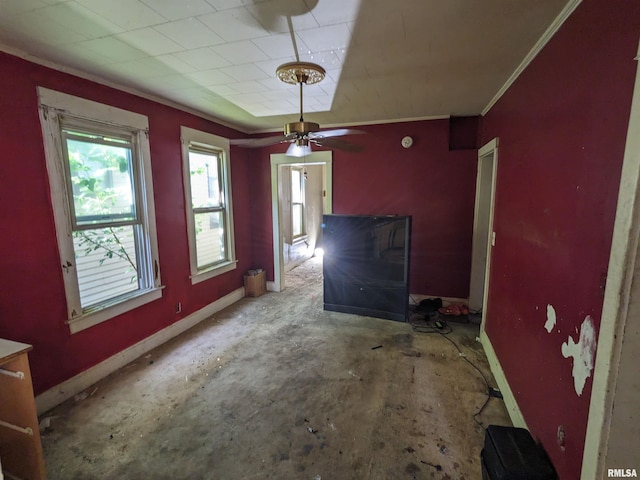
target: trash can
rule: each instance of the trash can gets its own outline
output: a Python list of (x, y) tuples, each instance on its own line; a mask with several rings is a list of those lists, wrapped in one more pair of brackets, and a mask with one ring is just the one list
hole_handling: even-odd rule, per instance
[(245, 296), (254, 297), (258, 297), (266, 292), (266, 276), (264, 271), (260, 269), (261, 270), (249, 270), (244, 276)]

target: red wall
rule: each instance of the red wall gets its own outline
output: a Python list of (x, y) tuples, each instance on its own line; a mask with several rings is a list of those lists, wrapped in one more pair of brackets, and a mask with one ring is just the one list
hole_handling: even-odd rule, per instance
[[(0, 206), (3, 228), (0, 244), (0, 337), (33, 344), (30, 359), (35, 391), (39, 393), (75, 375), (207, 305), (242, 285), (242, 274), (252, 263), (250, 193), (252, 162), (248, 151), (234, 150), (231, 165), (237, 256), (240, 261), (236, 270), (193, 286), (189, 279), (189, 266), (181, 162), (180, 129), (182, 125), (228, 137), (238, 137), (238, 132), (175, 109), (37, 65), (0, 52), (0, 153)], [(164, 288), (162, 299), (73, 335), (65, 324), (66, 314), (65, 297), (56, 240), (45, 159), (37, 107), (37, 85), (148, 115), (161, 275)], [(176, 302), (182, 302), (183, 312), (175, 314)]]
[[(499, 136), (498, 171), (494, 227), (498, 240), (493, 251), (486, 329), (520, 408), (532, 433), (543, 442), (562, 479), (576, 479), (580, 475), (592, 382), (589, 377), (581, 396), (574, 389), (572, 373), (573, 359), (562, 357), (561, 346), (571, 335), (577, 343), (580, 326), (588, 314), (599, 328), (603, 302), (603, 282), (607, 270), (633, 85), (640, 28), (640, 3), (631, 1), (585, 0), (515, 83), (483, 119), (482, 131), (483, 143)], [(547, 304), (553, 305), (557, 314), (557, 325), (550, 334), (544, 328)], [(559, 424), (566, 429), (566, 447), (564, 452), (555, 441)]]
[[(360, 152), (333, 151), (333, 212), (341, 214), (412, 215), (410, 292), (448, 297), (468, 298), (477, 160), (477, 150), (449, 151), (449, 120), (434, 120), (429, 121), (363, 126), (357, 126), (367, 134), (344, 137), (347, 141), (364, 147)], [(261, 258), (269, 276), (273, 278), (273, 250), (270, 194), (270, 153), (284, 153), (285, 149), (282, 145), (256, 150), (260, 171), (250, 187), (263, 202), (255, 205), (255, 235), (254, 258)], [(414, 138), (413, 146), (407, 150), (401, 146), (401, 140), (406, 134)]]

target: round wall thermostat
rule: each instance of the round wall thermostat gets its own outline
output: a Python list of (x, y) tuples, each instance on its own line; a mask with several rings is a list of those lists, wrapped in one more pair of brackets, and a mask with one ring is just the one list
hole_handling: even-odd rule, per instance
[(412, 146), (413, 142), (413, 141), (412, 137), (408, 136), (406, 136), (402, 138), (401, 143), (404, 148), (408, 148)]

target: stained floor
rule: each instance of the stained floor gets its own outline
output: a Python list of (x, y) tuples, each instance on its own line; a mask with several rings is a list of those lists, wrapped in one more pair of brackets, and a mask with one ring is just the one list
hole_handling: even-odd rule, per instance
[[(213, 479), (217, 480), (280, 479), (336, 480), (361, 479), (420, 479), (473, 480), (481, 478), (480, 452), (484, 438), (483, 424), (511, 425), (503, 402), (495, 398), (488, 399), (487, 386), (477, 367), (490, 385), (496, 386), (477, 338), (479, 327), (475, 322), (449, 322), (449, 328), (439, 331), (406, 323), (323, 311), (321, 262), (313, 258), (288, 273), (286, 291), (241, 300), (180, 336), (145, 355), (43, 416), (51, 423), (42, 436), (49, 480), (132, 479)], [(420, 316), (413, 316), (414, 323), (423, 324)]]

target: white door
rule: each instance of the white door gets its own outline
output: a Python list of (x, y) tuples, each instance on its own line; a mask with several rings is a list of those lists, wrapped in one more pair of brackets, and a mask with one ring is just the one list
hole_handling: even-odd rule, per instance
[(471, 311), (482, 311), (484, 307), (488, 285), (488, 272), (493, 235), (492, 227), (493, 223), (493, 209), (496, 171), (497, 171), (497, 139), (494, 139), (479, 150), (478, 161), (474, 223), (472, 250), (472, 257), (469, 299), (469, 307)]

